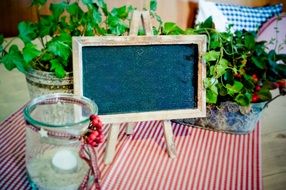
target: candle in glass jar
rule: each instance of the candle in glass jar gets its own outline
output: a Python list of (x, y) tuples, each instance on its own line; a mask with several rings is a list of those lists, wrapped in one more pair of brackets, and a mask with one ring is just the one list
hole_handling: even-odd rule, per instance
[(69, 150), (58, 150), (54, 155), (52, 159), (52, 165), (55, 170), (60, 173), (72, 172), (76, 170), (77, 168), (78, 162), (77, 164), (77, 159), (73, 152)]

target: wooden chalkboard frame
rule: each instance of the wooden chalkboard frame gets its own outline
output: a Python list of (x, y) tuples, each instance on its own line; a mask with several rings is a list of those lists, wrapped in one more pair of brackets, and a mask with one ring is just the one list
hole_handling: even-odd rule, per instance
[(203, 53), (206, 51), (206, 36), (202, 35), (170, 35), (168, 36), (109, 36), (87, 37), (73, 37), (73, 63), (74, 85), (74, 93), (78, 95), (83, 95), (83, 74), (82, 65), (83, 61), (82, 56), (82, 51), (83, 47), (92, 46), (127, 46), (134, 45), (138, 46), (143, 45), (158, 45), (187, 44), (197, 44), (198, 48), (198, 57), (197, 74), (198, 78), (197, 83), (197, 108), (193, 109), (179, 109), (163, 111), (140, 112), (136, 113), (111, 114), (109, 115), (99, 115), (104, 123), (111, 123), (134, 122), (152, 120), (164, 120), (177, 119), (199, 117), (206, 117), (206, 99), (205, 90), (203, 86), (203, 81), (206, 75), (206, 70), (205, 63), (202, 58)]

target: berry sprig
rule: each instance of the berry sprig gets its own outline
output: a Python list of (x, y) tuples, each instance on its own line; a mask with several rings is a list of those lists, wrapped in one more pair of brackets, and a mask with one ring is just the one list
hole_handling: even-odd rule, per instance
[(104, 138), (103, 131), (103, 125), (101, 121), (98, 116), (93, 114), (93, 115), (90, 116), (90, 121), (87, 132), (85, 133), (83, 137), (86, 144), (88, 144), (94, 147), (96, 147), (101, 143), (102, 143)]

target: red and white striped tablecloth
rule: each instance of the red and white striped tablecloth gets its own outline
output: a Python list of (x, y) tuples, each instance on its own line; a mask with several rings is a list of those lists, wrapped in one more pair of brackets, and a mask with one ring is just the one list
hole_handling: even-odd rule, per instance
[[(175, 141), (178, 155), (176, 159), (170, 159), (166, 151), (163, 132), (162, 123), (158, 121), (148, 121), (137, 124), (134, 134), (130, 136), (124, 135), (123, 125), (121, 128), (117, 148), (117, 152), (113, 163), (107, 166), (103, 164), (103, 156), (105, 143), (99, 147), (99, 155), (100, 169), (102, 173), (102, 190), (109, 190), (197, 190), (204, 189), (208, 190), (217, 189), (224, 189), (228, 190), (235, 189), (247, 189), (251, 190), (262, 189), (261, 166), (260, 125), (251, 134), (245, 135), (234, 135), (189, 127), (177, 124), (172, 124), (175, 137)], [(25, 122), (22, 113), (22, 108), (0, 124), (0, 190), (22, 190), (31, 189), (27, 180), (27, 176), (25, 168)], [(109, 126), (105, 125), (104, 132), (107, 134)]]

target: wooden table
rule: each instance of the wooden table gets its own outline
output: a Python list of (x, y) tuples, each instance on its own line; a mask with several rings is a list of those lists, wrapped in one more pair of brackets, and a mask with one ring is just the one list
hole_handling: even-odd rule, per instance
[[(135, 189), (169, 190), (200, 189), (262, 189), (261, 165), (260, 126), (256, 127), (255, 131), (247, 135), (234, 135), (189, 127), (177, 124), (172, 124), (178, 155), (176, 159), (170, 159), (166, 151), (162, 123), (157, 121), (140, 122), (136, 127), (133, 135), (128, 136), (124, 134), (124, 126), (120, 127), (119, 140), (116, 149), (116, 154), (113, 162), (109, 165), (104, 165), (103, 160), (105, 143), (98, 147), (100, 168), (102, 175), (102, 189), (105, 190)], [(27, 180), (27, 176), (25, 168), (25, 122), (22, 113), (22, 108), (0, 123), (0, 190), (24, 190), (31, 189)], [(104, 128), (104, 133), (107, 134), (109, 127), (107, 124)]]

